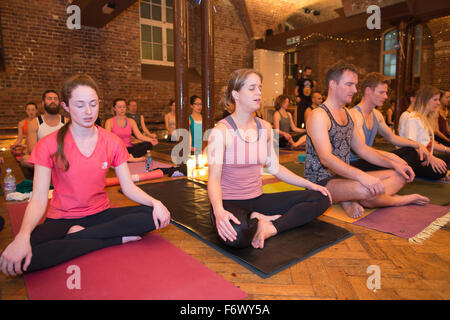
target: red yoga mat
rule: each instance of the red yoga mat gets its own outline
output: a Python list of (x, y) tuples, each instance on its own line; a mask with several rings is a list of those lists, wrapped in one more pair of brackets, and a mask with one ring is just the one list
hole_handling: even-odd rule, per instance
[[(163, 171), (159, 169), (149, 172), (145, 172), (131, 175), (133, 181), (136, 182), (144, 181), (149, 180), (160, 178), (164, 176)], [(110, 186), (119, 185), (119, 179), (116, 177), (109, 177), (111, 178), (106, 178), (106, 186)]]
[[(82, 256), (48, 269), (31, 273), (24, 276), (29, 298), (33, 300), (166, 300), (231, 300), (244, 299), (248, 295), (175, 246), (156, 233), (152, 233), (145, 236), (139, 241), (102, 249)], [(14, 234), (19, 228), (27, 203), (7, 205), (8, 210)]]

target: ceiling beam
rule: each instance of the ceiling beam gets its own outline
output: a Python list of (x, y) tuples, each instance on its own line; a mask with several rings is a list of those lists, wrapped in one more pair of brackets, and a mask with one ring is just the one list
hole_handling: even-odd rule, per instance
[(247, 6), (245, 1), (239, 0), (230, 0), (230, 1), (234, 7), (237, 14), (240, 20), (249, 39), (252, 40), (254, 36), (253, 30), (251, 24)]
[[(138, 0), (73, 0), (71, 4), (79, 6), (81, 11), (81, 24), (85, 26), (101, 28), (107, 24), (114, 19), (114, 18), (134, 4)], [(102, 9), (108, 2), (116, 4), (112, 13), (108, 14), (103, 13)]]

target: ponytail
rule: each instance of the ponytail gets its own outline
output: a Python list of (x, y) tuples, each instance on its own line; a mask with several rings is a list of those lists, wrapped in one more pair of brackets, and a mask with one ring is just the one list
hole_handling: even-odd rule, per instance
[(62, 163), (64, 171), (67, 171), (69, 168), (69, 163), (65, 155), (64, 150), (64, 140), (67, 133), (69, 129), (69, 127), (71, 123), (71, 118), (64, 126), (60, 128), (57, 134), (57, 150), (53, 155), (53, 156), (55, 160), (56, 166), (58, 166), (58, 161), (59, 159)]

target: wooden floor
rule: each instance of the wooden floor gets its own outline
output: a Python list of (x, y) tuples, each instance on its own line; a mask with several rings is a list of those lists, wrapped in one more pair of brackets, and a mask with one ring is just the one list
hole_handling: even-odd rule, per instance
[[(347, 229), (352, 232), (353, 236), (267, 279), (262, 279), (237, 263), (172, 225), (158, 232), (169, 241), (180, 248), (218, 274), (246, 292), (249, 300), (270, 299), (432, 299), (450, 299), (450, 235), (448, 227), (444, 227), (421, 245), (412, 245), (406, 240), (392, 235), (345, 223), (326, 216), (319, 219)], [(7, 277), (0, 273), (1, 299), (28, 299), (23, 277)], [(0, 201), (0, 214), (6, 221), (5, 229), (0, 232), (0, 251), (13, 239), (4, 197)], [(0, 148), (5, 147), (8, 151), (0, 153), (5, 159), (6, 164), (2, 166), (1, 182), (6, 166), (11, 166), (19, 182), (24, 178), (8, 150), (11, 140), (0, 140)], [(366, 284), (368, 277), (367, 268), (372, 265), (380, 266), (381, 273), (381, 288), (375, 292), (369, 290)], [(118, 187), (108, 187), (108, 193), (112, 202), (119, 206), (135, 204), (118, 192)], [(280, 156), (282, 161), (295, 161), (297, 153)]]

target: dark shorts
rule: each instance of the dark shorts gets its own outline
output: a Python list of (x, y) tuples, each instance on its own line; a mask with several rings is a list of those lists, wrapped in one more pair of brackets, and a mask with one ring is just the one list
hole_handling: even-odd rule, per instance
[(320, 180), (317, 182), (315, 183), (321, 186), (324, 186), (325, 187), (328, 183), (329, 182), (334, 179), (335, 179), (339, 178), (336, 176), (332, 176), (328, 177), (324, 179)]

